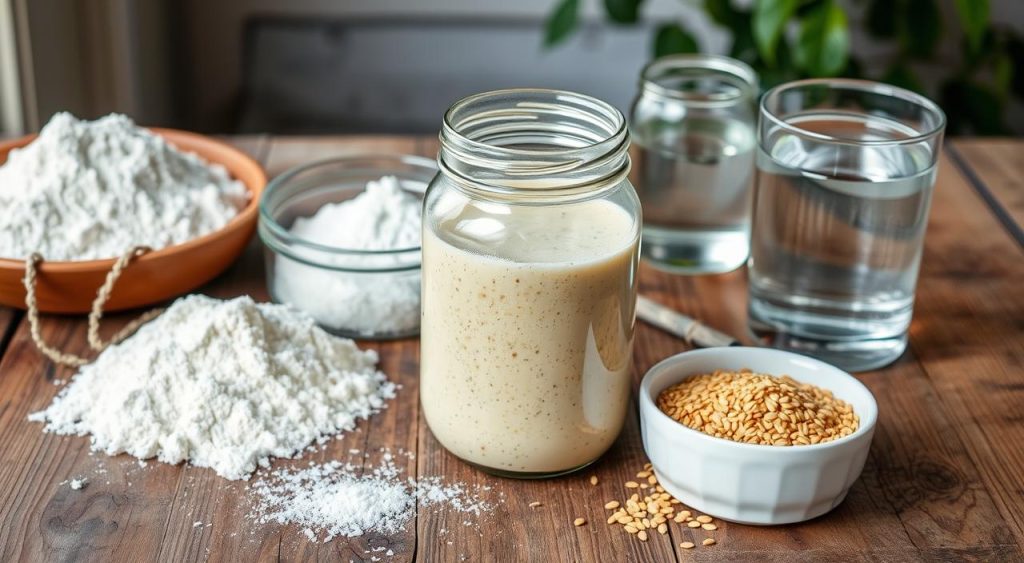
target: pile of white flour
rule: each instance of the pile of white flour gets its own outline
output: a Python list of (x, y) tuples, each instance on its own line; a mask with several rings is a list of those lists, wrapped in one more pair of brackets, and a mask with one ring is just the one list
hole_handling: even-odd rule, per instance
[(47, 260), (85, 260), (118, 257), (136, 244), (157, 249), (178, 244), (222, 228), (244, 205), (249, 194), (241, 183), (231, 179), (224, 168), (178, 150), (145, 129), (139, 128), (127, 116), (112, 114), (93, 122), (81, 121), (66, 113), (55, 114), (33, 143), (12, 152), (0, 172), (0, 257), (23, 259), (37, 251)]
[[(327, 270), (310, 266), (279, 255), (274, 271), (273, 292), (277, 300), (295, 305), (310, 313), (324, 327), (362, 335), (406, 333), (418, 328), (420, 313), (420, 272), (418, 267), (402, 272), (373, 273)], [(421, 241), (421, 199), (403, 189), (395, 177), (388, 176), (368, 183), (364, 192), (348, 201), (323, 205), (312, 217), (296, 219), (289, 233), (306, 241), (335, 248), (353, 250), (371, 250), (418, 249)], [(418, 250), (411, 255), (374, 257), (330, 255), (297, 247), (292, 250), (301, 257), (318, 263), (358, 270), (402, 267), (411, 264), (418, 266), (420, 257)]]
[(141, 459), (153, 457), (168, 463), (187, 462), (212, 469), (227, 479), (245, 479), (270, 456), (290, 457), (314, 441), (354, 427), (355, 421), (377, 412), (395, 392), (395, 387), (376, 369), (377, 353), (358, 349), (352, 341), (331, 336), (315, 325), (313, 319), (285, 305), (257, 304), (247, 296), (225, 301), (194, 295), (177, 300), (168, 310), (124, 341), (103, 351), (94, 363), (84, 366), (47, 409), (30, 415), (30, 420), (46, 422), (46, 430), (62, 434), (92, 435), (92, 448), (112, 455), (125, 452)]
[(487, 514), (493, 507), (481, 497), (482, 490), (473, 490), (462, 484), (447, 484), (437, 478), (419, 480), (403, 479), (391, 453), (385, 450), (382, 463), (371, 470), (363, 471), (360, 467), (335, 460), (320, 464), (311, 463), (302, 469), (278, 469), (255, 481), (251, 487), (256, 496), (256, 506), (249, 516), (262, 523), (295, 524), (304, 528), (304, 534), (312, 541), (328, 542), (337, 537), (355, 537), (369, 532), (392, 533), (401, 529), (415, 514), (418, 505), (425, 508), (434, 505), (460, 513), (476, 515)]

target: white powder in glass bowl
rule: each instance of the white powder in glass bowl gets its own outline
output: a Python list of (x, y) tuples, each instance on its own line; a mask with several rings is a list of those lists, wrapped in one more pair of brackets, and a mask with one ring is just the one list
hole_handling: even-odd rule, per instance
[[(418, 329), (420, 318), (420, 269), (374, 273), (334, 270), (308, 265), (278, 253), (274, 265), (272, 288), (275, 299), (297, 306), (310, 314), (325, 328), (350, 335), (367, 337), (408, 335)], [(289, 231), (292, 235), (309, 242), (338, 249), (375, 251), (418, 248), (421, 241), (422, 201), (415, 195), (403, 189), (396, 177), (387, 176), (368, 183), (364, 192), (349, 200), (322, 206), (310, 218), (297, 218)], [(292, 251), (319, 264), (356, 269), (398, 268), (409, 263), (408, 256), (329, 256), (323, 252), (304, 252), (298, 247)]]

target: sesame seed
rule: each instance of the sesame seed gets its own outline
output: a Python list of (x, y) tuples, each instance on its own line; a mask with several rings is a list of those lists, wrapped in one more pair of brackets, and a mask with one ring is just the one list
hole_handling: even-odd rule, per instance
[(691, 377), (660, 392), (657, 401), (658, 408), (683, 425), (713, 436), (739, 442), (779, 446), (799, 446), (826, 442), (850, 435), (859, 427), (859, 420), (851, 405), (837, 398), (829, 391), (810, 384), (801, 383), (785, 375), (780, 377), (743, 370), (736, 372), (719, 370), (712, 373)]
[[(624, 483), (626, 488), (641, 489), (643, 492), (633, 493), (626, 501), (609, 500), (604, 503), (604, 509), (613, 511), (607, 519), (607, 524), (613, 526), (621, 526), (625, 532), (636, 536), (639, 541), (647, 541), (652, 534), (668, 535), (670, 523), (683, 524), (690, 528), (703, 528), (710, 531), (718, 529), (711, 516), (703, 515), (693, 518), (693, 512), (682, 506), (675, 508), (682, 503), (657, 485), (657, 491), (651, 485), (657, 482), (648, 463), (641, 472), (637, 472), (637, 479), (646, 479), (644, 483), (629, 481)], [(692, 542), (684, 542), (679, 546), (684, 549), (691, 549), (696, 545)], [(577, 526), (585, 524), (586, 520), (578, 517), (573, 523)], [(645, 487), (651, 489), (644, 492)]]

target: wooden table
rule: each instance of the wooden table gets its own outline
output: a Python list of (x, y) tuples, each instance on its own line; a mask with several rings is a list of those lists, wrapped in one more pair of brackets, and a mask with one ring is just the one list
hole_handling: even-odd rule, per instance
[[(0, 560), (182, 561), (368, 560), (391, 548), (397, 560), (452, 561), (666, 561), (721, 558), (731, 560), (1024, 560), (1024, 181), (1024, 140), (953, 140), (944, 151), (927, 235), (909, 350), (893, 366), (859, 376), (879, 400), (880, 420), (864, 473), (842, 505), (828, 515), (800, 525), (755, 527), (722, 523), (716, 546), (685, 551), (676, 547), (689, 532), (674, 526), (669, 537), (655, 534), (646, 544), (605, 523), (604, 500), (624, 497), (622, 485), (645, 462), (634, 408), (618, 444), (591, 469), (575, 476), (532, 482), (498, 479), (473, 470), (441, 449), (422, 420), (418, 402), (418, 341), (363, 344), (380, 351), (382, 369), (403, 387), (389, 407), (321, 452), (302, 459), (339, 459), (375, 466), (381, 446), (415, 452), (415, 459), (401, 461), (409, 476), (432, 476), (493, 487), (486, 497), (496, 502), (494, 512), (464, 527), (465, 515), (423, 508), (401, 533), (310, 544), (296, 528), (254, 524), (245, 517), (250, 505), (244, 483), (225, 481), (209, 470), (152, 463), (143, 470), (128, 456), (90, 455), (87, 438), (47, 435), (25, 415), (45, 407), (74, 370), (54, 366), (35, 350), (22, 312), (0, 310)], [(745, 329), (745, 273), (692, 278), (668, 275), (641, 268), (641, 292), (739, 336)], [(304, 161), (362, 151), (394, 151), (434, 155), (437, 141), (424, 138), (378, 137), (284, 138), (242, 137), (231, 140), (264, 163), (271, 176)], [(255, 241), (243, 259), (202, 291), (222, 298), (246, 293), (266, 300), (260, 247)], [(686, 347), (680, 340), (640, 323), (634, 363), (636, 382), (653, 363)], [(42, 326), (47, 339), (72, 351), (85, 354), (86, 323), (79, 318), (46, 317)], [(91, 483), (78, 492), (61, 482), (84, 474)], [(580, 528), (571, 524), (579, 515), (591, 522)], [(586, 481), (592, 473), (601, 479), (595, 488)]]

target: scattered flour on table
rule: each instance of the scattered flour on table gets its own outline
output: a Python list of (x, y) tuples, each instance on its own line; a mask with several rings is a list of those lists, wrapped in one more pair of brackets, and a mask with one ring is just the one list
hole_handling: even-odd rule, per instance
[(294, 524), (303, 528), (303, 534), (310, 540), (328, 542), (337, 537), (356, 537), (369, 532), (394, 533), (401, 529), (415, 514), (417, 506), (442, 508), (477, 516), (489, 513), (493, 506), (481, 496), (489, 487), (470, 487), (461, 483), (449, 484), (438, 478), (415, 480), (402, 477), (391, 453), (385, 449), (379, 466), (367, 468), (334, 460), (319, 464), (311, 462), (306, 466), (295, 469), (281, 468), (262, 474), (249, 486), (256, 499), (255, 508), (249, 516), (260, 523), (275, 522), (282, 524)]
[(88, 479), (84, 477), (81, 477), (63, 481), (61, 484), (62, 485), (67, 483), (72, 490), (81, 490), (85, 488), (88, 484)]
[[(307, 311), (326, 327), (368, 335), (378, 333), (403, 333), (418, 328), (420, 313), (420, 251), (387, 256), (339, 256), (293, 246), (292, 252), (316, 262), (351, 269), (415, 267), (406, 272), (360, 273), (327, 270), (307, 265), (280, 255), (275, 264), (273, 290), (277, 300), (293, 304)], [(311, 216), (296, 219), (289, 232), (300, 239), (329, 247), (353, 250), (387, 250), (420, 248), (422, 200), (402, 187), (397, 177), (387, 176), (368, 183), (364, 192), (349, 200), (322, 206)]]
[(223, 301), (196, 294), (179, 299), (163, 313), (126, 340), (103, 351), (94, 363), (82, 367), (46, 410), (30, 414), (30, 420), (46, 422), (45, 430), (62, 434), (91, 435), (92, 448), (112, 455), (125, 452), (143, 460), (152, 457), (167, 463), (189, 462), (194, 466), (209, 467), (227, 479), (245, 479), (270, 456), (291, 457), (310, 443), (353, 428), (357, 419), (367, 417), (384, 407), (396, 389), (376, 367), (377, 352), (361, 350), (350, 340), (335, 337), (320, 329), (310, 317), (286, 305), (256, 304), (249, 296)]
[(249, 194), (240, 182), (232, 180), (224, 168), (207, 162), (194, 154), (181, 152), (156, 135), (136, 125), (125, 115), (112, 114), (92, 122), (79, 120), (67, 113), (56, 113), (29, 146), (12, 151), (0, 169), (0, 257), (23, 259), (37, 251), (47, 260), (85, 260), (117, 257), (138, 244), (157, 249), (187, 241), (222, 228), (244, 206)]

